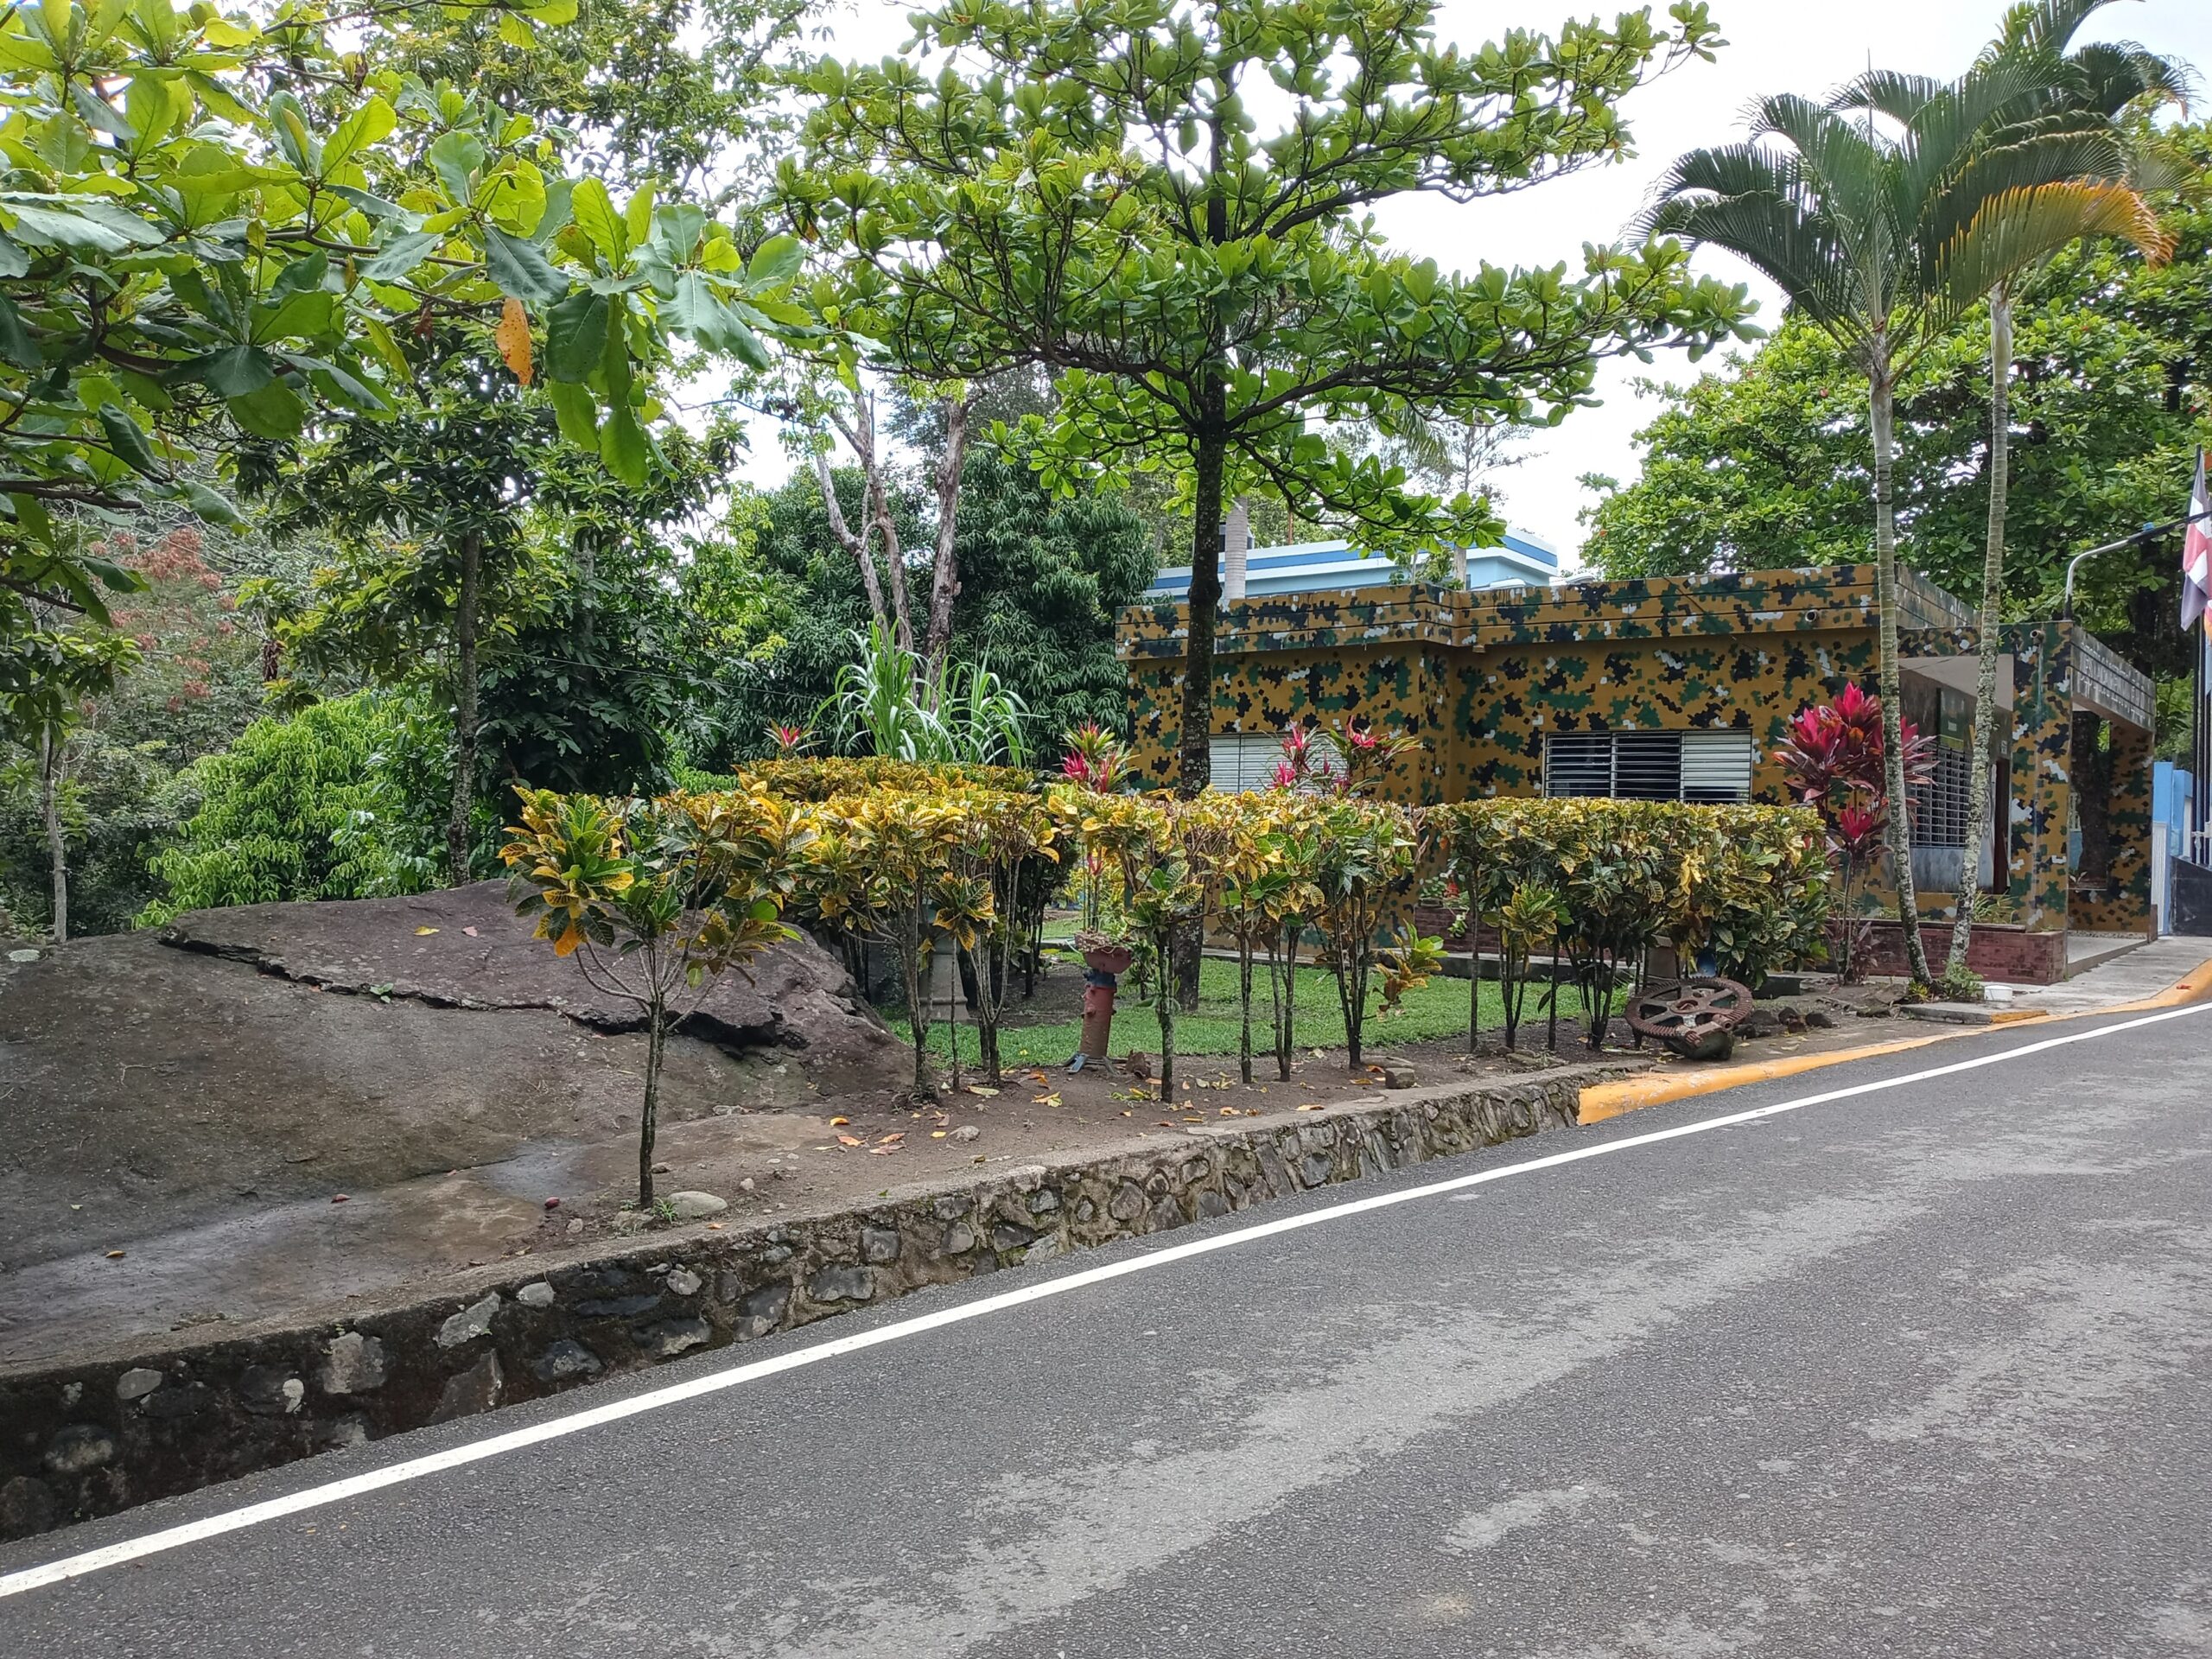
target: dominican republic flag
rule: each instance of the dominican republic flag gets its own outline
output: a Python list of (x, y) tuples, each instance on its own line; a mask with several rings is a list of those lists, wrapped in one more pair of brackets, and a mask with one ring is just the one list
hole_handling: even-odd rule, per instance
[(2212, 604), (2212, 518), (2204, 516), (2212, 512), (2212, 492), (2208, 491), (2205, 454), (2201, 448), (2190, 505), (2191, 520), (2186, 527), (2183, 556), (2181, 618), (2184, 632), (2196, 625)]

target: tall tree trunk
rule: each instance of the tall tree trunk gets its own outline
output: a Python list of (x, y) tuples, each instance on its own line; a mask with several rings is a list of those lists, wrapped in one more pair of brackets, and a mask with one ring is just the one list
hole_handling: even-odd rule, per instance
[(814, 457), (817, 479), (832, 536), (856, 562), (874, 620), (887, 632), (894, 632), (885, 601), (875, 563), (868, 546), (873, 520), (866, 515), (867, 496), (863, 493), (863, 515), (860, 531), (855, 533), (845, 518), (835, 490), (834, 472), (828, 453), (817, 452)]
[[(896, 642), (904, 650), (912, 653), (915, 643), (905, 576), (904, 556), (896, 524), (893, 518), (881, 467), (872, 458), (866, 472), (867, 509), (882, 545)], [(918, 696), (925, 695), (922, 687), (917, 687)]]
[(471, 531), (462, 537), (460, 589), (455, 617), (454, 769), (447, 836), (449, 887), (465, 885), (470, 879), (470, 836), (477, 758), (479, 717), (477, 650), (483, 539), (480, 532)]
[(1885, 833), (1896, 882), (1897, 902), (1910, 978), (1915, 985), (1926, 986), (1930, 977), (1919, 929), (1916, 897), (1911, 866), (1909, 798), (1904, 780), (1898, 628), (1900, 598), (1896, 550), (1893, 489), (1894, 434), (1894, 385), (1887, 351), (1878, 347), (1878, 366), (1870, 375), (1870, 413), (1874, 455), (1875, 528), (1878, 582), (1878, 672), (1885, 747), (1885, 791), (1890, 809)]
[[(1989, 499), (1983, 588), (1980, 607), (1976, 699), (1972, 727), (1967, 836), (1955, 918), (1945, 973), (1955, 977), (1966, 971), (1973, 924), (1978, 900), (1980, 848), (1990, 839), (1993, 816), (1991, 741), (1996, 725), (1996, 679), (2000, 647), (2001, 601), (2009, 474), (2009, 385), (2012, 351), (2012, 309), (2010, 292), (2002, 285), (1991, 295), (1991, 423), (1988, 461)], [(2002, 871), (2005, 861), (1993, 857), (1993, 873)]]
[(55, 944), (66, 944), (68, 937), (68, 887), (66, 836), (60, 815), (59, 798), (63, 743), (51, 725), (41, 731), (40, 754), (40, 802), (50, 866), (51, 933)]
[(648, 1005), (648, 1048), (639, 1147), (639, 1209), (649, 1212), (654, 1204), (653, 1154), (657, 1134), (658, 1092), (664, 1049), (666, 1018), (664, 1001), (657, 995)]
[[(1210, 786), (1215, 624), (1221, 594), (1222, 510), (1227, 442), (1222, 425), (1226, 397), (1217, 378), (1209, 378), (1200, 397), (1208, 424), (1198, 434), (1196, 450), (1194, 524), (1179, 746), (1178, 795), (1192, 798)], [(1198, 918), (1177, 931), (1172, 967), (1177, 996), (1186, 1012), (1198, 1007), (1204, 921)]]
[(1248, 1086), (1253, 1082), (1252, 986), (1254, 959), (1253, 941), (1248, 926), (1239, 938), (1239, 969), (1241, 1018), (1240, 1048), (1240, 1073), (1242, 1082)]
[[(1226, 436), (1217, 429), (1200, 431), (1196, 443), (1192, 562), (1181, 702), (1177, 792), (1185, 798), (1194, 798), (1208, 787), (1211, 780), (1211, 726), (1213, 715), (1213, 660), (1216, 623), (1221, 594), (1222, 514)], [(1226, 399), (1217, 382), (1210, 382), (1202, 397), (1211, 416), (1218, 419)]]
[(936, 472), (937, 518), (934, 572), (922, 654), (925, 677), (932, 686), (937, 685), (952, 630), (952, 607), (960, 589), (955, 531), (968, 433), (968, 417), (974, 400), (972, 393), (944, 399), (946, 416), (945, 447)]

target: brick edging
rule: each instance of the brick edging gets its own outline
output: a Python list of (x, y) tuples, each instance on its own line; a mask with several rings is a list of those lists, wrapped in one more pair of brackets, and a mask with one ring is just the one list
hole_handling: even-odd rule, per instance
[(1577, 1120), (1581, 1087), (1605, 1069), (1571, 1065), (1508, 1083), (1447, 1084), (1206, 1130), (1173, 1142), (1132, 1142), (1077, 1160), (1015, 1166), (975, 1181), (923, 1185), (854, 1211), (715, 1232), (692, 1228), (563, 1257), (532, 1257), (460, 1275), (447, 1294), (319, 1323), (288, 1325), (73, 1363), (0, 1369), (0, 1537), (21, 1537), (334, 1449), (556, 1392), (690, 1352), (753, 1339), (934, 1285), (1241, 1211), (1263, 1200), (1465, 1153)]

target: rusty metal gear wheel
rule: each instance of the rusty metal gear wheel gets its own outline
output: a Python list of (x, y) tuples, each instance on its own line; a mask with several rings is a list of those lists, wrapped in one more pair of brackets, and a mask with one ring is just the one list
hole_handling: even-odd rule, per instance
[(1688, 1058), (1725, 1058), (1732, 1048), (1733, 1029), (1752, 1009), (1752, 992), (1740, 982), (1719, 977), (1702, 977), (1655, 986), (1631, 997), (1625, 1012), (1630, 1028)]

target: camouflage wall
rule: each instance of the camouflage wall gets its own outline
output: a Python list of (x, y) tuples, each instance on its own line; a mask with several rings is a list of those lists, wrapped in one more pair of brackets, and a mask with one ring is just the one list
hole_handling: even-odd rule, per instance
[[(1657, 579), (1465, 594), (1424, 585), (1292, 596), (1224, 606), (1217, 626), (1213, 732), (1270, 734), (1294, 722), (1337, 731), (1358, 720), (1422, 740), (1389, 785), (1396, 798), (1421, 802), (1539, 791), (1543, 738), (1551, 732), (1736, 727), (1753, 733), (1755, 797), (1780, 799), (1783, 775), (1770, 754), (1791, 715), (1855, 679), (1872, 686), (1876, 667), (1874, 571), (1864, 564), (1815, 572), (1764, 572), (1705, 579)], [(2037, 930), (2066, 926), (2069, 624), (2050, 621), (2006, 629), (2016, 677), (2007, 880), (2014, 918)], [(1184, 611), (1170, 604), (1124, 612), (1120, 649), (1129, 667), (1135, 766), (1150, 785), (1173, 783), (1179, 729)], [(1904, 592), (1905, 656), (1971, 655), (1978, 640), (1966, 607), (1916, 578)], [(2126, 883), (2096, 913), (2124, 919), (2137, 898), (2147, 907), (2147, 797), (2142, 854), (2129, 855)], [(2120, 877), (2123, 802), (2114, 801), (2115, 877)], [(1949, 895), (1929, 895), (1931, 911), (1948, 910)], [(2139, 926), (2140, 917), (2097, 925)]]
[(2109, 814), (2111, 861), (2108, 885), (2103, 893), (2076, 894), (2072, 906), (2073, 925), (2092, 931), (2135, 932), (2145, 930), (2150, 914), (2152, 746), (2150, 734), (2114, 722), (2110, 732), (2112, 779)]

